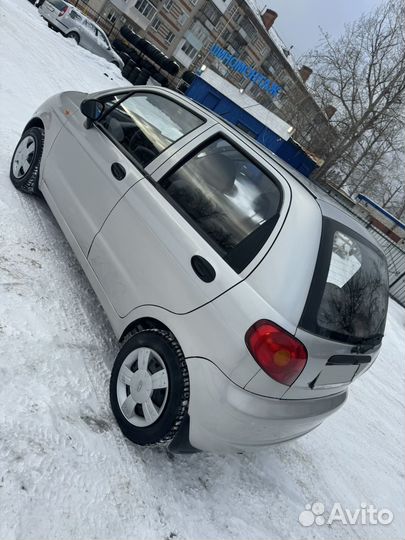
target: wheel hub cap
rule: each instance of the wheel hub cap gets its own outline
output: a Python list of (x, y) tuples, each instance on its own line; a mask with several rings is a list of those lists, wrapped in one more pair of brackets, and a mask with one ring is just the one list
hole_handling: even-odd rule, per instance
[(161, 356), (151, 349), (142, 347), (130, 352), (120, 367), (117, 382), (117, 395), (118, 403), (122, 413), (129, 422), (138, 427), (146, 427), (157, 421), (163, 412), (167, 401), (169, 390), (169, 382), (165, 364)]
[(136, 403), (143, 403), (148, 400), (151, 396), (152, 390), (152, 380), (150, 375), (147, 371), (143, 370), (139, 370), (134, 373), (130, 385), (130, 393)]
[(31, 164), (35, 151), (36, 147), (36, 143), (34, 138), (30, 135), (20, 141), (15, 153), (13, 163), (13, 173), (16, 178), (22, 178), (27, 172)]

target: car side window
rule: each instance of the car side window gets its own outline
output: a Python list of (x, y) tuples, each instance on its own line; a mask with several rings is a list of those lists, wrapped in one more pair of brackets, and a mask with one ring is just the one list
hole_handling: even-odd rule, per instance
[(240, 272), (248, 265), (267, 240), (277, 221), (282, 198), (281, 189), (276, 181), (269, 175), (265, 173), (246, 155), (225, 139), (219, 138), (200, 149), (180, 166), (163, 178), (160, 184), (183, 215), (210, 243), (236, 271)]
[(108, 40), (106, 36), (98, 29), (97, 37), (98, 37), (100, 43), (107, 49), (111, 48)]
[(49, 3), (57, 9), (59, 10), (63, 10), (65, 8), (67, 4), (62, 0), (47, 0)]
[(72, 18), (74, 20), (81, 21), (82, 19), (82, 17), (76, 12), (72, 10), (70, 13), (70, 18)]
[[(145, 167), (172, 144), (204, 123), (203, 120), (176, 102), (154, 93), (139, 93), (128, 97), (104, 116), (98, 124), (107, 132), (109, 136), (121, 146), (140, 164)], [(110, 108), (120, 100), (123, 96), (108, 96), (104, 101), (105, 105)]]
[(87, 19), (83, 19), (82, 22), (83, 26), (92, 34), (95, 36), (97, 35), (97, 30), (95, 26), (89, 21)]

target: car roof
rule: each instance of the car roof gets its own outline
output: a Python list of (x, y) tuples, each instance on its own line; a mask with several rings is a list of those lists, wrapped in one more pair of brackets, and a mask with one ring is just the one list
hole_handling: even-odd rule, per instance
[[(280, 173), (286, 172), (288, 174), (291, 188), (294, 189), (291, 180), (297, 182), (309, 194), (316, 200), (317, 200), (322, 212), (322, 202), (326, 203), (324, 209), (332, 207), (336, 216), (340, 214), (341, 220), (346, 222), (351, 227), (359, 231), (375, 244), (376, 243), (374, 239), (360, 222), (338, 202), (333, 198), (320, 186), (314, 183), (269, 149), (260, 143), (255, 139), (210, 109), (191, 98), (175, 90), (162, 87), (150, 86), (146, 86), (144, 91), (152, 91), (170, 95), (182, 101), (188, 102), (202, 115), (210, 118), (217, 124), (221, 125), (227, 129), (232, 131), (238, 138), (242, 138), (250, 144), (250, 146), (262, 152), (270, 158), (272, 162), (277, 165)], [(98, 94), (101, 94), (117, 91), (117, 88), (93, 94), (96, 98)], [(133, 91), (134, 87), (119, 88), (120, 92)]]

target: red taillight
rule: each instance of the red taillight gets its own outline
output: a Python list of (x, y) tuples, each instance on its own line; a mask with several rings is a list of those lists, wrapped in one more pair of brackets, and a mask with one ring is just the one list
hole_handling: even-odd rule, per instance
[(307, 351), (304, 345), (298, 340), (290, 334), (274, 323), (264, 320), (260, 320), (250, 327), (245, 336), (245, 341), (248, 348), (253, 357), (263, 370), (271, 377), (278, 382), (290, 386), (297, 378), (305, 367), (307, 360)]
[(58, 17), (64, 16), (63, 15), (68, 11), (69, 7), (67, 6), (66, 6), (59, 12)]

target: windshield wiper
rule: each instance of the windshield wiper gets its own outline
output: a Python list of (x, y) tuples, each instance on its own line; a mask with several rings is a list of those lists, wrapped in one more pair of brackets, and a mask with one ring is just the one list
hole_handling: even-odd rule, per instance
[(371, 349), (380, 343), (382, 339), (384, 336), (384, 334), (375, 334), (375, 335), (365, 338), (359, 338), (355, 345), (351, 350), (351, 352), (358, 353), (364, 353)]

